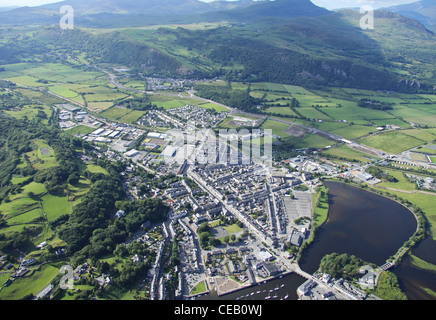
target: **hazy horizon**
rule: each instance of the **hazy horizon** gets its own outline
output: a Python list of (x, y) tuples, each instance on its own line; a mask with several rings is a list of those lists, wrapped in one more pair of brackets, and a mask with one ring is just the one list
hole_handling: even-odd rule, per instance
[[(409, 3), (417, 2), (417, 0), (310, 0), (316, 5), (331, 10), (343, 8), (358, 7), (365, 5), (369, 5), (375, 8), (375, 9), (379, 8), (392, 6)], [(12, 7), (35, 6), (39, 6), (45, 4), (60, 2), (60, 0), (13, 0), (15, 1), (7, 0), (0, 0), (0, 7)], [(200, 0), (206, 2), (210, 2), (214, 0)]]

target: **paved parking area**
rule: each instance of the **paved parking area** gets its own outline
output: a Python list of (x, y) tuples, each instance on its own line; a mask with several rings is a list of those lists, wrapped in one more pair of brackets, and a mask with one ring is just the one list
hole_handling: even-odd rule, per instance
[(291, 222), (301, 217), (311, 217), (312, 209), (312, 194), (308, 192), (304, 192), (294, 191), (295, 199), (291, 199), (290, 197), (285, 197), (284, 202), (285, 200), (285, 205), (289, 220)]

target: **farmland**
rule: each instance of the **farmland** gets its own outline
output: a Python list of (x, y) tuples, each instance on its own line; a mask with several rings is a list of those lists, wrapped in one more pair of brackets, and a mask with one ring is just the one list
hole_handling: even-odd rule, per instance
[(136, 110), (128, 109), (124, 108), (112, 107), (100, 113), (100, 116), (111, 120), (115, 120), (126, 123), (133, 123), (137, 121), (145, 112)]
[(389, 132), (384, 134), (374, 135), (358, 141), (363, 144), (372, 147), (376, 149), (385, 151), (391, 153), (395, 154), (417, 147), (426, 143), (425, 141), (403, 133), (399, 131), (395, 132)]
[(82, 66), (77, 66), (73, 67), (65, 64), (53, 63), (22, 63), (5, 66), (5, 71), (0, 72), (0, 79), (11, 81), (21, 86), (42, 90), (48, 90), (48, 92), (59, 97), (68, 99), (97, 112), (104, 110), (113, 106), (113, 101), (130, 96), (109, 85), (109, 83), (104, 74), (98, 71), (90, 70)]
[[(264, 97), (268, 107), (265, 112), (278, 113), (284, 116), (294, 115), (295, 112), (290, 112), (289, 107), (271, 106), (276, 101), (287, 101), (288, 104), (293, 97), (299, 101), (299, 108), (294, 108), (294, 111), (300, 112), (302, 118), (317, 119), (328, 121), (337, 121), (344, 120), (358, 124), (368, 124), (381, 125), (400, 122), (407, 127), (412, 120), (422, 119), (414, 123), (426, 124), (432, 120), (434, 124), (436, 106), (432, 95), (422, 95), (389, 93), (376, 91), (341, 88), (327, 88), (323, 90), (312, 90), (294, 86), (265, 83), (257, 83), (251, 85), (250, 95), (257, 97)], [(358, 100), (364, 98), (393, 103), (393, 110), (386, 110), (386, 111), (361, 108), (357, 106)]]

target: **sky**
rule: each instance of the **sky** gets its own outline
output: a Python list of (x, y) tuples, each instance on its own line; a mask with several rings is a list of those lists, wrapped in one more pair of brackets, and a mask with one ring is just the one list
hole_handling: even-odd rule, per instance
[[(364, 5), (369, 5), (376, 9), (383, 7), (415, 2), (419, 0), (312, 0), (313, 3), (319, 6), (326, 8), (330, 10), (341, 8), (352, 7), (360, 7)], [(0, 7), (11, 6), (36, 6), (44, 4), (59, 2), (61, 0), (0, 0)], [(211, 0), (202, 0), (208, 2)]]

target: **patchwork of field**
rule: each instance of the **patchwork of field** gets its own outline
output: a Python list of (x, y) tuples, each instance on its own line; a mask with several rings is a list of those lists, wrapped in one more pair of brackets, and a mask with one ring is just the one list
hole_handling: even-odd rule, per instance
[[(250, 93), (253, 97), (264, 98), (268, 107), (265, 112), (286, 116), (296, 116), (296, 111), (303, 118), (331, 121), (345, 120), (350, 123), (364, 125), (374, 125), (378, 126), (392, 124), (408, 127), (411, 122), (424, 125), (431, 125), (436, 123), (436, 95), (390, 93), (367, 90), (340, 88), (329, 88), (324, 91), (318, 90), (311, 90), (296, 86), (267, 83), (255, 83), (250, 86)], [(359, 99), (372, 99), (392, 104), (393, 110), (375, 110), (358, 107), (357, 103)], [(293, 98), (298, 99), (299, 108), (290, 109), (290, 103)]]
[[(266, 100), (263, 112), (281, 119), (299, 123), (339, 135), (349, 140), (356, 140), (371, 147), (389, 152), (396, 153), (420, 146), (434, 140), (434, 132), (428, 131), (433, 129), (411, 129), (414, 125), (435, 126), (436, 122), (436, 95), (424, 94), (406, 94), (344, 88), (327, 88), (323, 90), (312, 90), (296, 86), (268, 83), (252, 83), (250, 87), (250, 94), (254, 97)], [(370, 99), (391, 104), (392, 109), (386, 110), (376, 110), (358, 107), (359, 99)], [(336, 152), (342, 157), (364, 161), (366, 157), (344, 149), (330, 151)], [(395, 125), (403, 129), (400, 133), (378, 133), (377, 127)], [(269, 123), (263, 126), (274, 130), (279, 135), (285, 138), (289, 137), (279, 124)], [(292, 99), (298, 99), (299, 105), (292, 107)], [(317, 147), (321, 143), (316, 143), (311, 147)]]
[[(433, 141), (434, 133), (420, 129), (397, 133), (377, 134), (377, 126), (398, 125), (403, 129), (412, 128), (413, 124), (433, 127), (436, 122), (436, 95), (424, 94), (405, 94), (345, 88), (327, 88), (323, 90), (313, 90), (297, 86), (272, 83), (241, 83), (231, 82), (231, 88), (241, 90), (250, 90), (250, 95), (265, 100), (264, 113), (296, 122), (300, 121), (307, 125), (339, 135), (350, 140), (358, 139), (362, 143), (375, 148), (394, 153), (414, 148)], [(52, 63), (19, 63), (5, 66), (5, 71), (0, 72), (0, 78), (26, 86), (44, 88), (56, 95), (80, 104), (108, 119), (128, 123), (135, 123), (144, 113), (143, 111), (124, 109), (115, 106), (115, 101), (130, 97), (136, 93), (120, 90), (108, 82), (105, 74), (80, 65), (75, 66)], [(174, 109), (190, 104), (220, 112), (228, 110), (223, 106), (198, 100), (185, 95), (153, 94), (150, 98), (151, 103), (163, 109)], [(317, 147), (332, 144), (329, 140), (321, 136), (311, 137), (306, 134), (294, 134), (288, 130), (289, 126), (280, 122), (271, 120), (264, 123), (263, 128), (272, 129), (274, 134), (283, 138), (299, 139), (297, 146)], [(11, 116), (34, 118), (39, 111), (46, 114), (45, 121), (51, 116), (51, 101), (44, 97), (47, 101), (47, 106), (40, 106), (40, 111), (34, 106), (24, 106), (16, 110), (7, 110)], [(357, 103), (362, 98), (387, 102), (392, 105), (392, 110), (375, 110), (359, 107)], [(124, 78), (119, 80), (127, 87), (143, 90), (146, 82)], [(39, 92), (21, 88), (24, 92), (36, 96)], [(215, 81), (210, 84), (228, 86), (226, 81)], [(298, 106), (291, 106), (294, 99), (298, 100)]]
[(72, 67), (68, 65), (52, 63), (20, 63), (5, 66), (5, 71), (0, 72), (0, 79), (11, 81), (18, 84), (26, 87), (39, 88), (46, 88), (48, 92), (67, 99), (87, 107), (93, 111), (98, 112), (108, 109), (114, 105), (114, 101), (128, 97), (130, 95), (119, 90), (109, 83), (105, 78), (105, 74), (98, 71), (90, 70), (84, 67)]
[[(81, 199), (88, 191), (91, 186), (91, 181), (83, 176), (80, 177), (79, 181), (73, 185), (69, 183), (50, 192), (46, 189), (45, 185), (34, 181), (33, 176), (17, 176), (12, 176), (12, 183), (16, 185), (14, 192), (9, 194), (7, 201), (3, 201), (0, 205), (0, 212), (6, 224), (0, 229), (0, 234), (8, 234), (16, 232), (21, 232), (25, 228), (34, 230), (34, 236), (30, 239), (34, 247), (43, 241), (50, 238), (54, 241), (59, 241), (46, 224), (59, 218), (60, 216), (70, 214), (74, 206), (80, 203)], [(38, 171), (57, 166), (55, 151), (43, 140), (32, 140), (33, 150), (28, 152), (22, 157), (21, 162), (17, 167), (21, 168), (30, 164)], [(79, 166), (78, 174), (83, 175), (86, 170), (92, 173), (100, 173), (107, 174), (106, 170), (99, 166), (91, 164), (83, 165)], [(36, 249), (28, 247), (30, 251)]]
[(0, 72), (0, 77), (5, 80), (19, 83), (23, 85), (35, 87), (40, 86), (47, 86), (58, 83), (74, 83), (88, 81), (104, 76), (102, 72), (88, 70), (84, 68), (72, 67), (68, 65), (55, 63), (22, 63), (18, 64), (4, 65), (5, 72)]

